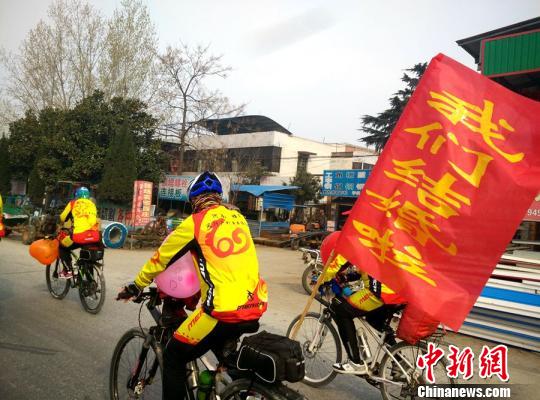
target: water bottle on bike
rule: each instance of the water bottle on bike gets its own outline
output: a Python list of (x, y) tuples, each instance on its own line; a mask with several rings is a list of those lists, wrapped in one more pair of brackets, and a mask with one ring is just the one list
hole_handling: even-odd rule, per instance
[(214, 376), (211, 371), (206, 370), (200, 371), (198, 383), (197, 400), (205, 400), (209, 399), (210, 395), (211, 395), (214, 384)]

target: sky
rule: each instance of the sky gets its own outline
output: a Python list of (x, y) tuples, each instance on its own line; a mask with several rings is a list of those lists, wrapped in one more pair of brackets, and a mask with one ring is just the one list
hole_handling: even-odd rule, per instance
[[(234, 104), (247, 103), (246, 114), (266, 115), (288, 129), (295, 135), (321, 141), (358, 144), (361, 115), (373, 115), (387, 108), (389, 96), (403, 86), (400, 80), (404, 70), (419, 62), (429, 61), (432, 57), (441, 52), (476, 70), (473, 58), (456, 44), (456, 40), (461, 39), (535, 17), (540, 16), (540, 0), (437, 0), (381, 1), (353, 0), (258, 0), (196, 0), (147, 0), (147, 4), (156, 27), (161, 48), (181, 42), (191, 45), (202, 44), (209, 45), (213, 53), (223, 55), (223, 62), (234, 68), (226, 80), (212, 81), (212, 88), (220, 89)], [(45, 18), (49, 0), (0, 0), (0, 45), (9, 50), (16, 50), (27, 33), (40, 19)], [(89, 0), (106, 15), (111, 15), (120, 0)]]

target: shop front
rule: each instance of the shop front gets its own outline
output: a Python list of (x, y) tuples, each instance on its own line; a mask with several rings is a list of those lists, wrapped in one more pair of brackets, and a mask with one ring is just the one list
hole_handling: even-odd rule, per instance
[(323, 176), (323, 182), (321, 194), (328, 197), (327, 203), (329, 207), (327, 211), (328, 215), (327, 230), (332, 231), (339, 230), (344, 226), (348, 214), (344, 214), (352, 208), (366, 182), (371, 170), (325, 170)]

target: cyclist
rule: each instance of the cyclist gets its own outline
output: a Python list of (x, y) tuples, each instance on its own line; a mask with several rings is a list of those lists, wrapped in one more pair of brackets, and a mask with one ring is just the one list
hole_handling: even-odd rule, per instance
[(72, 277), (72, 269), (71, 250), (78, 248), (85, 244), (96, 243), (100, 241), (100, 236), (97, 215), (97, 210), (95, 205), (90, 199), (90, 190), (84, 186), (77, 189), (75, 193), (75, 199), (69, 202), (63, 211), (60, 215), (60, 220), (64, 227), (58, 234), (58, 239), (60, 242), (59, 254), (61, 258), (66, 266), (59, 274), (60, 278), (67, 279)]
[[(333, 312), (333, 317), (338, 327), (339, 333), (348, 356), (348, 362), (334, 364), (333, 368), (336, 372), (345, 374), (364, 375), (368, 373), (368, 366), (362, 358), (359, 348), (357, 335), (353, 319), (356, 317), (365, 316), (368, 322), (377, 329), (386, 318), (388, 314), (382, 308), (384, 304), (399, 304), (405, 301), (386, 286), (351, 264), (341, 255), (337, 254), (328, 268), (323, 278), (323, 282), (336, 282), (339, 287), (333, 289), (337, 296), (333, 298), (330, 308)], [(321, 256), (323, 263), (326, 263), (336, 245), (338, 239), (341, 232), (337, 231), (325, 238), (321, 246)]]
[(193, 214), (181, 223), (164, 241), (154, 255), (142, 268), (133, 283), (126, 285), (117, 298), (136, 297), (144, 287), (148, 286), (156, 276), (183, 255), (190, 251), (196, 265), (201, 287), (202, 304), (180, 325), (164, 350), (163, 399), (168, 400), (184, 399), (186, 395), (186, 363), (200, 357), (209, 350), (219, 348), (229, 336), (237, 332), (236, 323), (247, 321), (257, 321), (267, 309), (267, 289), (265, 281), (260, 277), (257, 258), (253, 241), (245, 218), (237, 211), (222, 205), (222, 183), (214, 173), (205, 171), (193, 180), (188, 189), (188, 197), (193, 207)]

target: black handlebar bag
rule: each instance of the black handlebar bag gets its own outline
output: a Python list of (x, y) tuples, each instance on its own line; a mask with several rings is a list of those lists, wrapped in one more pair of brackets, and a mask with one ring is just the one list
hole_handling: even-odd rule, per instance
[(237, 369), (245, 371), (252, 371), (262, 380), (269, 383), (284, 381), (293, 382), (301, 381), (304, 377), (305, 369), (305, 364), (300, 343), (287, 337), (264, 331), (244, 338), (237, 359)]

